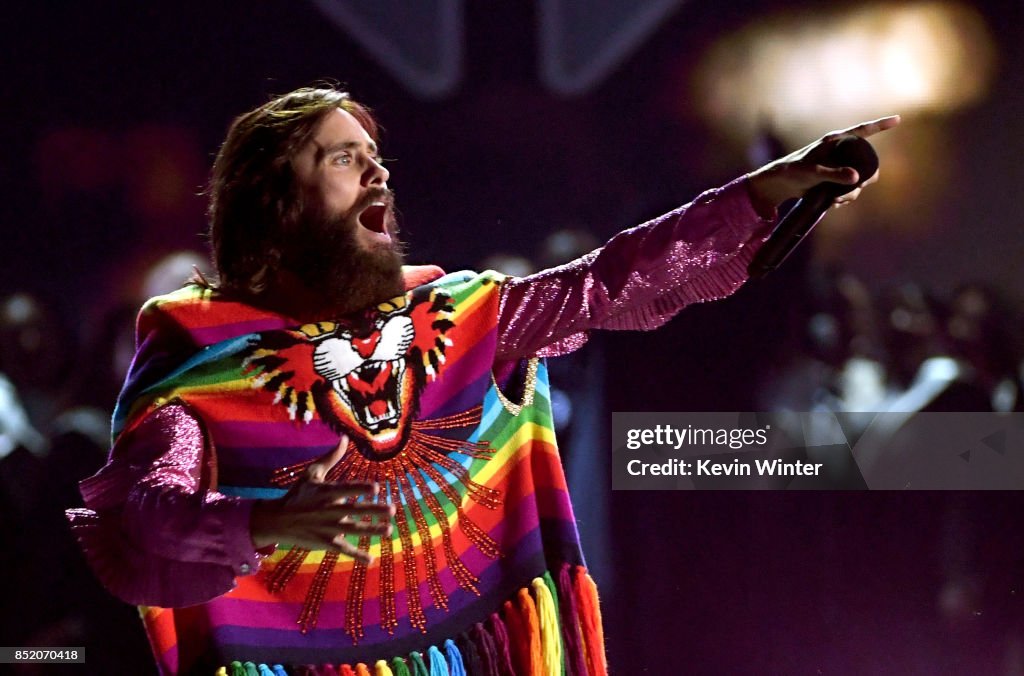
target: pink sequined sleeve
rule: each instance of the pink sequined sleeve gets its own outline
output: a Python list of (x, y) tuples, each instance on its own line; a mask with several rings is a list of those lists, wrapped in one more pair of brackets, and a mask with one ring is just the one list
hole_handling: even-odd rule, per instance
[(68, 511), (68, 517), (92, 569), (111, 592), (130, 603), (168, 607), (180, 607), (207, 601), (233, 589), (235, 576), (256, 571), (259, 557), (250, 538), (249, 519), (253, 501), (225, 496), (210, 488), (214, 461), (198, 418), (183, 404), (169, 404), (155, 411), (137, 427), (119, 439), (105, 468), (79, 485), (87, 508)]
[(752, 206), (745, 176), (715, 190), (706, 191), (693, 202), (649, 222), (615, 235), (605, 246), (569, 263), (522, 278), (510, 279), (503, 285), (499, 321), (499, 357), (506, 359), (562, 355), (583, 346), (591, 329), (648, 330), (660, 327), (688, 304), (722, 298), (735, 292), (747, 278), (746, 267), (766, 236), (775, 216), (760, 217)]

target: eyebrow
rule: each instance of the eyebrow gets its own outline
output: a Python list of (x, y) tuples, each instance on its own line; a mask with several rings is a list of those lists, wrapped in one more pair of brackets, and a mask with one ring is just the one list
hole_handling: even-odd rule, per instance
[[(361, 147), (363, 143), (356, 141), (345, 141), (323, 146), (317, 145), (316, 162), (320, 162), (325, 157), (336, 152), (355, 149)], [(371, 141), (365, 145), (370, 154), (376, 156), (379, 150), (377, 144)]]

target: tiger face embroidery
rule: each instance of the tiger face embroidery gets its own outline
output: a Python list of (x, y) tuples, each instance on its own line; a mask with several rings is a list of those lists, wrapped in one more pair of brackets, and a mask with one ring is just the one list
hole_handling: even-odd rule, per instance
[(407, 296), (399, 296), (360, 315), (343, 321), (306, 324), (297, 330), (263, 334), (243, 363), (253, 386), (275, 393), (274, 403), (286, 406), (291, 419), (311, 420), (315, 411), (336, 431), (347, 435), (368, 459), (384, 460), (398, 453), (408, 439), (410, 425), (418, 409), (418, 395), (426, 384), (438, 376), (445, 362), (445, 351), (452, 343), (446, 334), (454, 325), (451, 319), (453, 309), (451, 297), (435, 288)]

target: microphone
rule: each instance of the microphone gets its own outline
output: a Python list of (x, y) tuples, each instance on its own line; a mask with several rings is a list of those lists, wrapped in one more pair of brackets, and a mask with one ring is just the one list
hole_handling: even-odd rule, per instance
[[(835, 198), (854, 190), (859, 184), (848, 185), (825, 181), (811, 188), (789, 211), (776, 227), (748, 266), (748, 276), (753, 279), (762, 278), (780, 265), (814, 227), (832, 204)], [(852, 167), (857, 171), (862, 183), (874, 175), (878, 168), (878, 157), (869, 142), (853, 134), (841, 136), (819, 163), (831, 167)]]

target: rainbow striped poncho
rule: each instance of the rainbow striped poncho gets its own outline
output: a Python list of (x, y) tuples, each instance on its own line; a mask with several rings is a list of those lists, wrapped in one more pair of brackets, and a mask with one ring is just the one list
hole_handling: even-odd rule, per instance
[(204, 604), (182, 609), (142, 607), (144, 622), (161, 671), (240, 674), (536, 674), (593, 676), (606, 673), (596, 589), (586, 572), (553, 431), (545, 365), (537, 360), (495, 364), (500, 274), (455, 273), (415, 289), (356, 316), (297, 326), (286, 318), (228, 300), (196, 285), (148, 302), (139, 319), (140, 350), (115, 415), (115, 433), (124, 434), (166, 402), (182, 401), (202, 418), (216, 463), (216, 490), (227, 495), (266, 499), (282, 495), (305, 467), (335, 447), (342, 432), (351, 439), (348, 451), (327, 477), (331, 480), (376, 480), (382, 488), (376, 500), (397, 505), (393, 536), (351, 536), (351, 542), (375, 557), (369, 566), (329, 552), (279, 547), (255, 574), (238, 578), (235, 590)]

